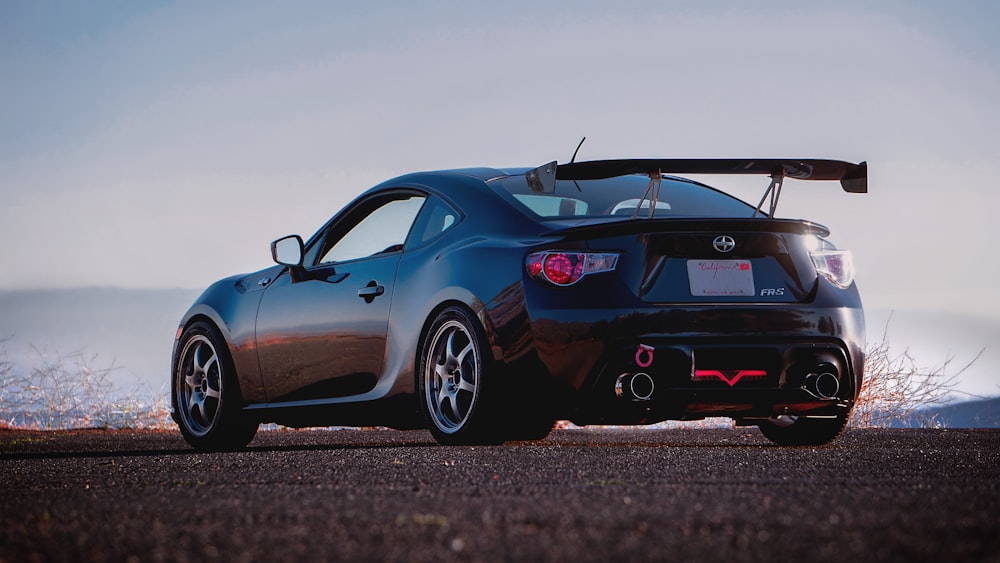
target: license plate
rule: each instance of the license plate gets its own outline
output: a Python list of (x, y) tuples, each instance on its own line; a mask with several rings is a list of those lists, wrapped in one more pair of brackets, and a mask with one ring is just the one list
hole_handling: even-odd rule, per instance
[(744, 260), (688, 260), (687, 265), (690, 287), (692, 296), (755, 296), (755, 290), (752, 269), (750, 261)]

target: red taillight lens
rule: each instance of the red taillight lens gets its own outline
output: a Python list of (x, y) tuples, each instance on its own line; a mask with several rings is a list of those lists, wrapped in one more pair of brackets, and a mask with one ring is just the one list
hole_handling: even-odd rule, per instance
[(529, 274), (533, 277), (537, 277), (541, 274), (543, 267), (543, 260), (545, 256), (544, 253), (536, 253), (529, 256), (527, 260), (527, 267)]
[(576, 282), (582, 277), (583, 265), (583, 256), (558, 253), (550, 255), (543, 261), (543, 270), (545, 278), (558, 285), (568, 285)]
[(586, 275), (614, 270), (619, 255), (615, 253), (570, 252), (538, 252), (529, 255), (526, 261), (527, 270), (533, 278), (543, 280), (555, 285), (562, 286), (572, 285)]

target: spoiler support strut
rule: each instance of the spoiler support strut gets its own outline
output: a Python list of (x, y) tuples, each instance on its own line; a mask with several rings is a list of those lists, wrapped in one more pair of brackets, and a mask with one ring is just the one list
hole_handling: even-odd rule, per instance
[(648, 194), (650, 197), (650, 208), (648, 216), (651, 219), (654, 215), (659, 198), (660, 190), (662, 182), (662, 175), (659, 169), (654, 172), (650, 172), (649, 177), (650, 181), (645, 192), (640, 199), (632, 216), (632, 219), (637, 218), (642, 205)]
[(774, 217), (782, 189), (784, 176), (783, 174), (773, 174), (769, 185), (757, 206), (752, 217), (756, 218), (760, 213), (765, 200), (770, 196), (768, 216)]

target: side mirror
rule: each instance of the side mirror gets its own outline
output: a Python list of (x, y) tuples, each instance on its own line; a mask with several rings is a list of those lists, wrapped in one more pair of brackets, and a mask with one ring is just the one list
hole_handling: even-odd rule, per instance
[(278, 264), (295, 268), (301, 268), (303, 261), (304, 245), (303, 241), (299, 235), (290, 235), (279, 239), (271, 243), (271, 252), (273, 260)]

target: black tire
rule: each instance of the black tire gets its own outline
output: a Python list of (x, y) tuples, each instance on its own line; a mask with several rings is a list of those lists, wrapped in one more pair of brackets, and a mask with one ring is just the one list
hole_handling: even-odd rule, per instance
[(454, 306), (443, 310), (432, 323), (422, 344), (417, 377), (418, 399), (421, 411), (434, 438), (442, 445), (461, 445), (494, 444), (502, 441), (495, 404), (499, 396), (493, 389), (494, 363), (488, 356), (489, 350), (486, 337), (477, 318), (465, 308)]
[(833, 418), (812, 418), (788, 416), (776, 417), (759, 425), (760, 430), (764, 436), (777, 445), (786, 446), (818, 446), (830, 443), (842, 434), (846, 427), (850, 414), (850, 410), (845, 412)]
[(555, 417), (539, 413), (531, 415), (520, 415), (522, 418), (510, 421), (507, 436), (507, 440), (522, 441), (536, 441), (545, 439), (551, 432), (555, 425), (556, 421)]
[(234, 366), (224, 339), (216, 327), (206, 322), (195, 322), (185, 329), (178, 344), (172, 385), (175, 416), (182, 435), (191, 446), (200, 451), (233, 451), (242, 449), (254, 438), (259, 423), (245, 414), (242, 409), (242, 400)]

